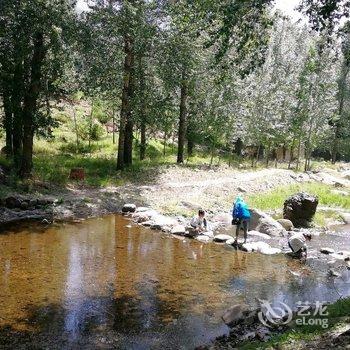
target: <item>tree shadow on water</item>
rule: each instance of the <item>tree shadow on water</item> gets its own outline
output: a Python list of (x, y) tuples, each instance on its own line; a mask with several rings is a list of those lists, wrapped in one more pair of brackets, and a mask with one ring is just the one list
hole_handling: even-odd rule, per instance
[(17, 320), (11, 324), (0, 326), (0, 349), (12, 349), (122, 349), (134, 348), (140, 340), (145, 343), (153, 342), (158, 336), (164, 326), (162, 319), (166, 317), (169, 312), (174, 316), (179, 316), (173, 311), (174, 307), (155, 298), (150, 302), (131, 296), (125, 295), (118, 298), (110, 297), (94, 297), (78, 301), (69, 301), (65, 304), (31, 305), (26, 306), (26, 317)]

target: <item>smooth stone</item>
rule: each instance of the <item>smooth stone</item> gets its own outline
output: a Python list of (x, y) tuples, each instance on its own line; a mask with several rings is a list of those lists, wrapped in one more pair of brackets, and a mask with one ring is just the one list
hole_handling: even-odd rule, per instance
[(271, 217), (265, 217), (260, 219), (259, 224), (256, 229), (258, 231), (262, 233), (268, 234), (270, 236), (284, 236), (286, 232), (286, 231), (283, 226)]
[(267, 234), (263, 233), (253, 230), (252, 231), (248, 231), (248, 236), (254, 236), (264, 239), (269, 240), (272, 238)]
[(214, 238), (214, 234), (213, 231), (205, 231), (200, 233), (202, 234), (200, 235), (204, 235), (210, 238)]
[(243, 244), (242, 245), (243, 248), (247, 250), (245, 251), (251, 252), (255, 251), (260, 253), (262, 254), (269, 255), (281, 253), (281, 249), (271, 247), (268, 243), (260, 241), (258, 242), (251, 242)]
[(229, 239), (225, 242), (227, 245), (233, 245), (235, 243), (235, 239), (233, 238), (231, 238)]
[(203, 235), (198, 235), (195, 239), (200, 242), (207, 243), (211, 241), (211, 238), (207, 236)]
[(335, 253), (332, 253), (328, 255), (334, 259), (339, 260), (344, 260), (344, 256), (340, 254)]
[(333, 269), (330, 269), (329, 271), (329, 275), (333, 277), (340, 277), (341, 275), (341, 274)]
[(210, 220), (213, 222), (220, 224), (227, 225), (231, 225), (232, 219), (232, 215), (227, 213), (220, 213), (216, 215)]
[(148, 207), (137, 207), (135, 211), (137, 213), (152, 211), (154, 210)]
[(321, 253), (326, 254), (333, 254), (335, 253), (334, 249), (326, 247), (322, 247), (320, 250)]
[(289, 231), (293, 230), (294, 226), (291, 220), (285, 219), (280, 219), (276, 221), (281, 224), (285, 230)]
[(147, 210), (149, 211), (134, 212), (132, 216), (133, 220), (139, 223), (145, 222), (150, 220), (155, 216), (159, 214), (156, 211), (152, 210)]
[(214, 241), (217, 242), (225, 242), (230, 239), (232, 238), (232, 236), (225, 234), (219, 234), (215, 236), (214, 237)]
[(124, 204), (122, 208), (122, 212), (125, 213), (132, 213), (136, 211), (136, 205), (134, 204), (126, 203), (128, 204)]
[(170, 230), (171, 234), (182, 235), (184, 235), (186, 233), (186, 229), (184, 225), (176, 225)]

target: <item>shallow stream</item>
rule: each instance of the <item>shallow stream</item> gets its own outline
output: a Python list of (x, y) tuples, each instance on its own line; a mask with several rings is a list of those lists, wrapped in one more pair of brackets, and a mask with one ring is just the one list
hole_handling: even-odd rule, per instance
[[(227, 333), (228, 329), (221, 320), (222, 312), (234, 304), (243, 303), (255, 306), (258, 298), (276, 303), (282, 301), (293, 307), (297, 301), (333, 301), (341, 295), (350, 295), (350, 288), (345, 275), (334, 283), (334, 278), (328, 277), (328, 267), (325, 259), (310, 259), (305, 266), (297, 261), (285, 258), (283, 254), (272, 256), (236, 251), (227, 246), (213, 243), (203, 244), (193, 240), (176, 238), (132, 224), (122, 216), (114, 215), (75, 224), (62, 224), (45, 228), (33, 224), (0, 234), (0, 348), (16, 348), (91, 349), (190, 349), (209, 342), (217, 336)], [(343, 242), (348, 242), (346, 230), (336, 234), (326, 245), (338, 239), (342, 248), (350, 250), (350, 242), (343, 248)]]

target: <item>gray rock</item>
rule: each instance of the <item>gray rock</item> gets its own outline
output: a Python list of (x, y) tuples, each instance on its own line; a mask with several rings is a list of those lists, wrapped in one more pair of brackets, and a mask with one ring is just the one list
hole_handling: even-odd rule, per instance
[(252, 230), (256, 230), (257, 226), (259, 225), (260, 219), (268, 216), (267, 214), (262, 211), (261, 211), (257, 209), (252, 209), (254, 208), (250, 209), (251, 216), (249, 224), (249, 228)]
[(27, 210), (29, 207), (29, 202), (27, 201), (23, 201), (21, 204), (21, 209), (23, 210)]
[(283, 236), (287, 233), (283, 226), (271, 217), (267, 216), (260, 219), (259, 222), (258, 227), (257, 225), (256, 230), (262, 233), (268, 234), (270, 236)]
[(156, 211), (152, 210), (147, 210), (149, 211), (145, 211), (137, 212), (133, 213), (132, 216), (133, 220), (138, 223), (142, 223), (150, 220), (155, 216), (159, 214)]
[(252, 231), (248, 231), (248, 236), (252, 236), (257, 237), (268, 240), (272, 239), (271, 238), (268, 234), (263, 233), (253, 230)]
[(211, 220), (213, 222), (218, 223), (224, 225), (231, 225), (232, 217), (233, 216), (227, 213), (218, 213), (220, 214), (216, 214)]
[(297, 227), (308, 227), (310, 226), (317, 208), (318, 200), (317, 196), (315, 196), (302, 192), (293, 195), (287, 199), (284, 203), (283, 218), (292, 221), (293, 225)]
[(262, 254), (269, 255), (277, 254), (281, 253), (281, 249), (271, 247), (268, 243), (260, 241), (256, 242), (247, 242), (249, 243), (242, 244), (242, 249), (243, 247), (245, 251), (250, 252), (254, 252), (254, 251), (258, 252)]
[(207, 236), (203, 235), (198, 235), (195, 239), (201, 242), (206, 243), (210, 242), (211, 240), (211, 238)]
[(233, 245), (235, 242), (235, 238), (231, 237), (233, 238), (231, 238), (225, 241), (227, 242), (224, 242), (228, 245)]
[(215, 236), (214, 237), (214, 241), (217, 242), (225, 242), (230, 239), (232, 238), (232, 236), (225, 234), (219, 234)]
[(148, 207), (137, 207), (135, 211), (135, 213), (147, 212), (152, 211), (152, 209)]
[(132, 213), (136, 211), (136, 205), (134, 204), (126, 203), (128, 204), (124, 204), (124, 206), (122, 208), (122, 212), (125, 213)]
[(276, 221), (278, 222), (282, 225), (285, 230), (289, 231), (293, 230), (294, 226), (292, 222), (290, 220), (286, 219), (280, 219)]
[(335, 253), (334, 249), (326, 247), (322, 247), (320, 250), (321, 253), (326, 254), (333, 254)]
[(341, 277), (341, 274), (334, 269), (329, 269), (329, 275), (333, 277)]
[(170, 230), (171, 234), (182, 235), (184, 235), (186, 233), (186, 229), (184, 225), (176, 225)]
[(5, 204), (7, 208), (12, 209), (17, 208), (21, 208), (21, 204), (22, 202), (19, 198), (12, 196), (10, 196), (5, 199)]

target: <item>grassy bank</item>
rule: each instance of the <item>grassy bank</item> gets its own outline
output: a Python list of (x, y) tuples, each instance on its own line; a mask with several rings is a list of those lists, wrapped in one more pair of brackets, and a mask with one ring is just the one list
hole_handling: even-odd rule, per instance
[[(269, 341), (264, 343), (260, 342), (251, 342), (243, 344), (237, 348), (246, 350), (255, 349), (282, 349), (289, 350), (311, 348), (317, 348), (317, 342), (321, 342), (320, 337), (321, 335), (325, 335), (327, 340), (327, 333), (337, 333), (336, 329), (340, 326), (349, 324), (350, 320), (350, 298), (344, 298), (346, 299), (341, 299), (327, 307), (328, 315), (322, 317), (328, 321), (328, 327), (323, 329), (321, 325), (310, 326), (306, 324), (304, 325), (295, 325), (295, 319), (292, 323), (292, 327), (284, 333), (273, 336)], [(306, 318), (306, 320), (314, 317), (312, 316)], [(312, 342), (312, 346), (308, 345)]]
[[(266, 211), (280, 210), (283, 208), (283, 204), (286, 198), (295, 193), (303, 191), (318, 196), (319, 200), (319, 206), (329, 207), (330, 209), (316, 212), (314, 220), (317, 225), (324, 226), (327, 219), (333, 219), (337, 220), (340, 218), (339, 213), (339, 208), (347, 210), (350, 210), (350, 196), (345, 196), (335, 192), (335, 188), (333, 186), (319, 183), (300, 183), (289, 186), (283, 186), (275, 189), (269, 192), (256, 194), (252, 195), (247, 198), (250, 206), (256, 208)], [(349, 189), (342, 189), (342, 191), (346, 191), (350, 193)]]

